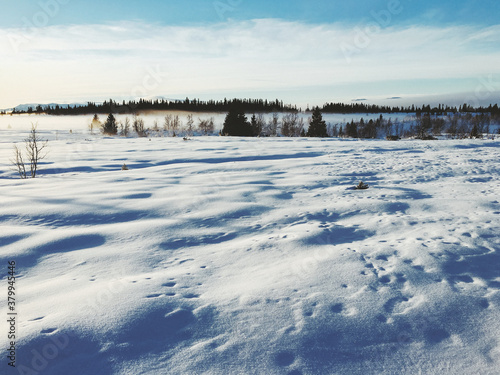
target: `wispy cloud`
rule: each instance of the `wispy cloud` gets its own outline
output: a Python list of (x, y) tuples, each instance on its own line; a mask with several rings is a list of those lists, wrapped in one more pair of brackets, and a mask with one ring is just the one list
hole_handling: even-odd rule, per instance
[[(500, 46), (494, 43), (500, 41), (500, 26), (487, 27), (459, 26), (448, 27), (414, 26), (379, 29), (332, 24), (315, 25), (272, 19), (263, 19), (205, 26), (173, 27), (136, 22), (123, 22), (105, 25), (54, 26), (38, 29), (35, 33), (18, 29), (0, 29), (0, 48), (2, 59), (1, 79), (3, 86), (9, 88), (0, 94), (0, 103), (53, 100), (102, 97), (131, 97), (135, 93), (146, 91), (148, 95), (217, 94), (240, 91), (242, 96), (252, 92), (292, 89), (391, 81), (406, 81), (420, 79), (460, 79), (500, 73)], [(145, 81), (152, 68), (162, 73), (155, 85)]]

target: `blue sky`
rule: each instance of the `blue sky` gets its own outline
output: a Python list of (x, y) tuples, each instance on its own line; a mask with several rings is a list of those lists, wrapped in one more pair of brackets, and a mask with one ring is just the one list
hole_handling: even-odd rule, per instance
[[(197, 97), (203, 98), (244, 97), (279, 98), (302, 106), (330, 101), (349, 101), (362, 98), (374, 103), (399, 104), (436, 102), (481, 104), (499, 101), (500, 77), (500, 7), (496, 1), (423, 1), (411, 0), (305, 1), (299, 0), (277, 1), (221, 0), (167, 1), (163, 0), (123, 1), (36, 0), (17, 2), (2, 2), (0, 16), (0, 58), (2, 58), (0, 108), (28, 102), (64, 102), (162, 96), (170, 98)], [(387, 101), (391, 96), (403, 99)]]
[[(30, 19), (43, 9), (61, 9), (50, 21), (50, 24), (70, 24), (101, 23), (126, 20), (141, 20), (171, 25), (182, 25), (198, 23), (211, 23), (220, 22), (222, 13), (223, 19), (246, 20), (260, 18), (276, 18), (313, 23), (332, 23), (337, 22), (356, 23), (370, 20), (372, 16), (371, 11), (379, 12), (390, 7), (391, 0), (373, 0), (341, 1), (337, 0), (319, 1), (289, 0), (284, 1), (242, 0), (191, 0), (187, 1), (157, 0), (126, 1), (110, 0), (89, 0), (85, 1), (75, 0), (27, 0), (15, 2), (3, 2), (0, 17), (0, 25), (8, 27), (23, 27), (25, 17)], [(495, 0), (474, 1), (470, 0), (443, 0), (438, 2), (426, 0), (400, 0), (392, 3), (403, 9), (394, 20), (394, 24), (469, 24), (492, 25), (497, 24), (500, 13), (500, 7)]]

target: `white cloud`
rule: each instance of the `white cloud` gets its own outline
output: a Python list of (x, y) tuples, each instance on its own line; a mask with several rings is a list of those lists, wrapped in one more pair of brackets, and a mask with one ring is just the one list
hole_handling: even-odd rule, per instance
[[(399, 80), (468, 78), (500, 73), (500, 49), (491, 45), (500, 39), (500, 26), (484, 28), (467, 26), (457, 26), (440, 28), (417, 26), (402, 28), (368, 29), (363, 26), (354, 28), (339, 24), (315, 25), (271, 19), (265, 19), (203, 26), (175, 27), (141, 23), (125, 22), (107, 25), (85, 25), (55, 26), (38, 29), (33, 32), (22, 30), (0, 30), (0, 47), (2, 62), (0, 77), (4, 88), (0, 95), (0, 107), (31, 101), (71, 100), (100, 97), (130, 97), (137, 93), (172, 96), (231, 92), (254, 93), (293, 89), (378, 82)], [(154, 83), (150, 76), (150, 69), (159, 69), (164, 73)]]

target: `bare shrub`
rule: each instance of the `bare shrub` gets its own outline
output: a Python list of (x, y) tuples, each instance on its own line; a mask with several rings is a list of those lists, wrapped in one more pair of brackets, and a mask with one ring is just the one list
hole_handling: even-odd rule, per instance
[(141, 118), (137, 116), (134, 116), (133, 121), (133, 127), (134, 131), (138, 134), (139, 137), (146, 137), (147, 135), (147, 133), (145, 129), (144, 120)]
[(14, 145), (14, 158), (11, 162), (17, 172), (18, 172), (21, 179), (25, 179), (28, 177), (27, 168), (27, 163), (29, 163), (29, 174), (31, 178), (35, 178), (39, 169), (39, 163), (46, 157), (47, 153), (46, 149), (48, 140), (43, 140), (38, 134), (36, 130), (37, 126), (32, 124), (32, 128), (28, 137), (24, 140), (26, 152), (26, 158), (24, 157), (21, 149), (16, 145)]
[(203, 120), (199, 118), (198, 129), (201, 133), (205, 135), (212, 134), (214, 131), (215, 127), (214, 123), (214, 119), (212, 116), (211, 118)]

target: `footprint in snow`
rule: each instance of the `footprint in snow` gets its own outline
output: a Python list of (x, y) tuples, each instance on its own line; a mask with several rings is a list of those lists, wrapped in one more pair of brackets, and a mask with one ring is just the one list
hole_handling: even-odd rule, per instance
[(148, 295), (144, 298), (150, 299), (154, 298), (158, 298), (164, 295), (162, 294), (150, 294), (152, 295)]
[(192, 293), (188, 293), (188, 294), (183, 295), (183, 298), (190, 299), (195, 299), (200, 297), (200, 295)]
[(286, 367), (291, 365), (295, 360), (295, 355), (291, 352), (285, 351), (284, 351), (276, 353), (274, 359), (276, 364), (281, 367)]
[(386, 284), (390, 283), (391, 281), (390, 277), (386, 275), (381, 277), (380, 276), (379, 280), (381, 283)]
[(484, 309), (488, 309), (490, 305), (488, 300), (485, 298), (481, 298), (479, 301), (479, 305)]
[(403, 296), (399, 296), (401, 297), (395, 297), (390, 299), (384, 304), (384, 308), (387, 313), (400, 313), (404, 311), (409, 302), (411, 298)]
[(338, 303), (330, 306), (330, 310), (334, 313), (339, 314), (344, 310), (344, 307), (342, 303)]
[(45, 329), (40, 332), (43, 334), (50, 334), (58, 330), (56, 329), (58, 328), (47, 328), (49, 329)]

